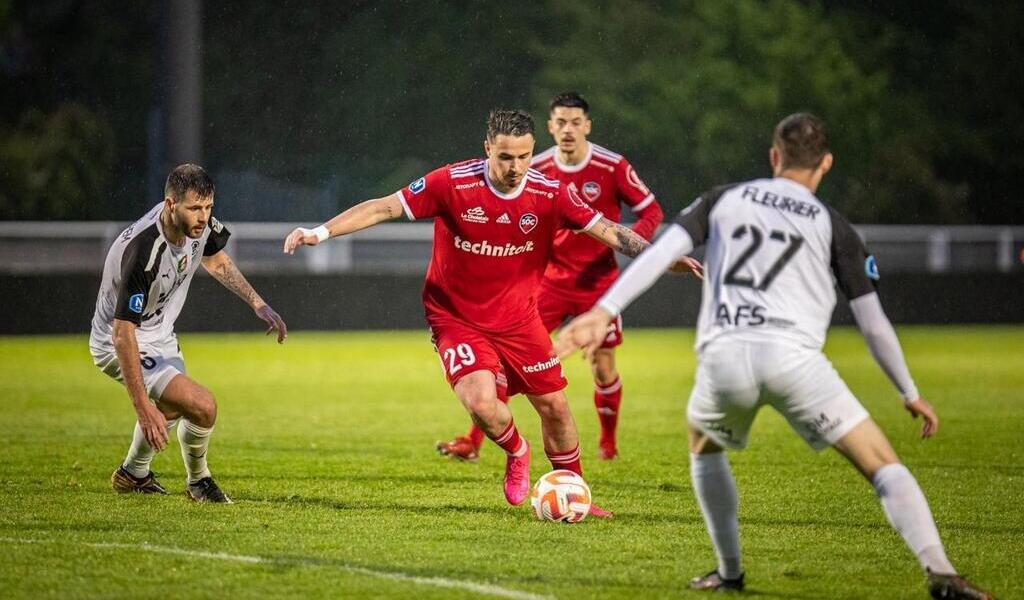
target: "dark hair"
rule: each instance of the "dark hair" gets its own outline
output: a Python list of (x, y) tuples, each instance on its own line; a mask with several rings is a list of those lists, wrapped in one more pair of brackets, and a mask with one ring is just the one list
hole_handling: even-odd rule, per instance
[(551, 101), (549, 107), (549, 113), (557, 107), (580, 108), (583, 110), (584, 114), (589, 115), (589, 105), (583, 97), (578, 92), (572, 91), (567, 91), (556, 95)]
[(534, 134), (534, 122), (529, 113), (520, 109), (495, 109), (490, 112), (487, 121), (487, 139), (493, 141), (499, 135), (507, 135), (517, 137)]
[(213, 196), (215, 192), (215, 186), (212, 180), (202, 167), (189, 163), (177, 166), (173, 169), (166, 180), (164, 192), (165, 197), (171, 197), (176, 203), (184, 200), (188, 191), (193, 191), (199, 198), (208, 198)]
[(779, 122), (775, 128), (773, 136), (773, 144), (780, 150), (783, 168), (816, 168), (829, 150), (828, 134), (823, 121), (811, 113), (796, 113), (786, 117)]

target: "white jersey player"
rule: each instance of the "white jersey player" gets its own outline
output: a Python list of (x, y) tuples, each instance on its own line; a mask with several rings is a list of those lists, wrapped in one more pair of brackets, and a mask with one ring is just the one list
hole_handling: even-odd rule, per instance
[(231, 503), (210, 475), (206, 458), (209, 441), (216, 418), (216, 404), (211, 392), (188, 377), (173, 326), (184, 304), (193, 277), (201, 263), (213, 277), (248, 303), (283, 343), (287, 328), (279, 316), (260, 298), (224, 251), (230, 232), (211, 215), (215, 185), (199, 166), (187, 164), (174, 168), (167, 180), (164, 200), (119, 235), (107, 254), (90, 337), (90, 351), (97, 368), (126, 386), (138, 417), (132, 444), (124, 462), (111, 476), (113, 488), (119, 492), (167, 493), (148, 468), (155, 453), (166, 447), (169, 429), (180, 420), (178, 435), (188, 477), (187, 494), (192, 500)]
[(814, 195), (833, 160), (823, 123), (812, 115), (802, 113), (789, 116), (777, 125), (770, 154), (774, 177), (719, 187), (704, 194), (682, 212), (649, 249), (636, 259), (595, 307), (563, 328), (556, 348), (563, 354), (581, 346), (589, 353), (598, 347), (612, 319), (656, 281), (675, 260), (705, 245), (705, 278), (697, 337), (698, 371), (688, 407), (692, 483), (719, 561), (716, 569), (689, 582), (692, 589), (715, 590), (743, 589), (745, 582), (740, 560), (735, 483), (723, 448), (744, 449), (751, 424), (761, 405), (772, 405), (816, 451), (830, 445), (846, 456), (875, 487), (891, 524), (899, 531), (928, 574), (930, 591), (935, 598), (985, 598), (990, 597), (958, 575), (946, 556), (926, 500), (913, 476), (900, 462), (888, 441), (821, 351), (836, 300), (835, 286), (842, 290), (876, 360), (893, 382), (910, 414), (924, 418), (923, 438), (936, 434), (939, 420), (929, 403), (920, 397), (907, 367), (896, 334), (883, 311), (876, 292), (878, 266), (848, 222)]

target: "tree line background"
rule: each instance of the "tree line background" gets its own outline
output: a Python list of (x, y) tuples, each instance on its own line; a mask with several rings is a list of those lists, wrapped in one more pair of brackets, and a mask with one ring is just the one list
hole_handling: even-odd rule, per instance
[[(1024, 203), (1016, 187), (1024, 165), (1024, 58), (1021, 53), (1024, 13), (1011, 2), (882, 2), (850, 0), (551, 0), (527, 4), (461, 1), (369, 2), (219, 1), (203, 7), (203, 164), (212, 172), (255, 172), (278, 181), (330, 191), (339, 208), (390, 192), (440, 164), (481, 155), (485, 116), (491, 107), (525, 107), (538, 119), (538, 152), (552, 142), (543, 127), (548, 99), (556, 92), (575, 88), (592, 103), (593, 140), (627, 155), (669, 211), (676, 211), (710, 186), (767, 174), (771, 127), (783, 115), (802, 110), (815, 111), (830, 124), (837, 164), (819, 194), (859, 223), (1023, 223)], [(147, 120), (158, 100), (154, 88), (158, 12), (150, 1), (0, 0), (0, 219), (131, 219), (159, 200), (147, 192)]]

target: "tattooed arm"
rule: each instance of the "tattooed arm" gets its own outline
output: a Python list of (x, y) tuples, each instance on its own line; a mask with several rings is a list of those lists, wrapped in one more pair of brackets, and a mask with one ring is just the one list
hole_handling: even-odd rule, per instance
[(629, 257), (636, 257), (651, 244), (640, 235), (629, 228), (602, 217), (595, 225), (586, 231), (587, 234), (613, 249)]
[[(595, 225), (586, 231), (586, 233), (615, 250), (633, 259), (652, 244), (631, 229), (602, 217)], [(680, 256), (669, 268), (671, 272), (692, 274), (703, 279), (703, 270), (700, 262), (687, 256)]]
[(268, 325), (267, 335), (276, 330), (278, 334), (278, 342), (282, 344), (287, 335), (287, 327), (281, 318), (259, 295), (240, 271), (226, 252), (222, 250), (215, 254), (203, 258), (202, 263), (205, 269), (219, 282), (226, 288), (234, 293), (249, 305), (260, 319)]
[(297, 247), (304, 245), (316, 245), (330, 237), (345, 235), (370, 227), (384, 221), (395, 219), (403, 215), (402, 203), (397, 194), (392, 194), (386, 197), (368, 200), (351, 207), (316, 229), (297, 228), (288, 235), (284, 243), (284, 252), (292, 255)]

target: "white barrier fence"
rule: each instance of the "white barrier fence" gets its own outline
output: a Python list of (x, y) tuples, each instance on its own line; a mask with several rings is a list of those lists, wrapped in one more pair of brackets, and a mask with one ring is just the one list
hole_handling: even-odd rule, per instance
[[(226, 223), (232, 234), (227, 250), (246, 273), (260, 274), (291, 273), (407, 273), (424, 271), (429, 260), (434, 226), (429, 223), (385, 224), (311, 248), (303, 248), (293, 257), (282, 253), (283, 238), (299, 223)], [(883, 272), (1007, 272), (1024, 269), (1024, 226), (997, 226), (863, 225), (856, 228), (877, 258)], [(0, 273), (16, 274), (99, 273), (109, 246), (128, 224), (115, 222), (17, 222), (0, 222)]]

